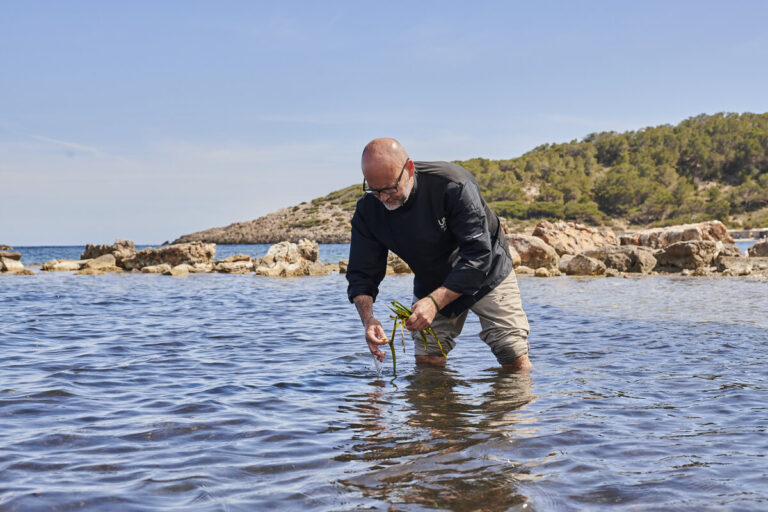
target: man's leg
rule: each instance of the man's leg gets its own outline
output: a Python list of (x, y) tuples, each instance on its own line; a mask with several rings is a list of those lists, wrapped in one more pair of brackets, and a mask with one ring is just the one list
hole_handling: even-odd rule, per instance
[(523, 310), (519, 291), (514, 270), (506, 279), (473, 306), (471, 310), (478, 315), (482, 328), (479, 335), (490, 348), (504, 369), (515, 371), (527, 370), (532, 368), (528, 355), (529, 345), (527, 338), (530, 330), (527, 318)]
[[(431, 326), (435, 332), (446, 355), (455, 347), (455, 338), (460, 334), (467, 316), (467, 312), (465, 312), (453, 318), (446, 317), (438, 313), (432, 323)], [(419, 332), (412, 332), (411, 334), (414, 344), (415, 359), (417, 364), (422, 364), (444, 366), (446, 362), (435, 340), (431, 335), (427, 334), (427, 348), (425, 349), (423, 340)]]

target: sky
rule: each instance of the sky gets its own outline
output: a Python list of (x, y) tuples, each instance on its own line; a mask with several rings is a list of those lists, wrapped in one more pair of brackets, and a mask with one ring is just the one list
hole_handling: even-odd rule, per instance
[(677, 122), (705, 112), (768, 112), (768, 1), (473, 1), (161, 1), (0, 1), (0, 243), (17, 246), (109, 243), (119, 237), (153, 245), (198, 230), (252, 219), (361, 181), (360, 152), (369, 139), (386, 135), (399, 139), (414, 160), (516, 157), (543, 143), (571, 141), (599, 131), (624, 131)]

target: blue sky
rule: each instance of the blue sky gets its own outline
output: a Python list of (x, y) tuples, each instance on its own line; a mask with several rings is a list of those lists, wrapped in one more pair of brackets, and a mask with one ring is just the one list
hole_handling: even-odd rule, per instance
[(530, 2), (392, 2), (80, 1), (0, 1), (0, 242), (14, 245), (106, 243), (118, 237), (154, 244), (193, 231), (250, 219), (360, 181), (359, 156), (364, 143), (377, 136), (396, 136), (415, 159), (513, 158), (542, 143), (569, 141), (596, 131), (620, 131), (676, 122), (704, 112), (768, 112), (768, 1), (705, 2)]

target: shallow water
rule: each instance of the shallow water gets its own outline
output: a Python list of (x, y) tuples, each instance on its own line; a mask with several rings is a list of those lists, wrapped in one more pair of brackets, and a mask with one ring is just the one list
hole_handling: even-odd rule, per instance
[[(471, 316), (445, 370), (418, 369), (399, 347), (398, 376), (393, 378), (389, 358), (378, 374), (365, 346), (356, 313), (346, 300), (344, 276), (276, 280), (252, 275), (193, 275), (183, 278), (138, 274), (91, 276), (41, 273), (35, 276), (0, 276), (0, 510), (488, 510), (765, 510), (768, 506), (766, 343), (768, 282), (750, 279), (716, 279), (657, 276), (628, 279), (520, 278), (520, 287), (533, 330), (531, 356), (536, 368), (529, 376), (499, 372), (489, 351), (476, 336), (480, 325)], [(386, 278), (378, 304), (410, 297), (410, 276)]]

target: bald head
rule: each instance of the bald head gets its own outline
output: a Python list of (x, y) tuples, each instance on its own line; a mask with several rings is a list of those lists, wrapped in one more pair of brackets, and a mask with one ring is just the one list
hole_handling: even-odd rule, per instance
[(368, 143), (365, 147), (363, 151), (361, 163), (364, 173), (367, 167), (375, 167), (385, 163), (397, 167), (401, 166), (404, 161), (408, 159), (408, 154), (397, 140), (392, 138), (377, 138)]

